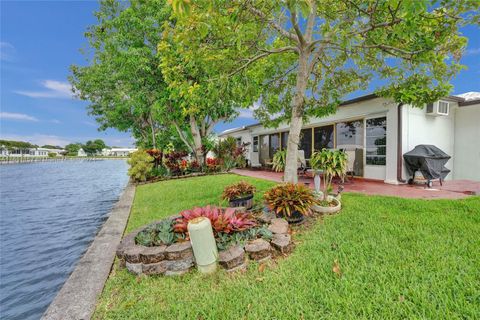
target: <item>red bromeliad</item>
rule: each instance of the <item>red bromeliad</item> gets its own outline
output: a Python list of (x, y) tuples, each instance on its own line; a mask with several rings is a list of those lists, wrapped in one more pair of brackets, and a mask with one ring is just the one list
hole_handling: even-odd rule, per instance
[(181, 212), (180, 214), (182, 217), (177, 219), (173, 228), (176, 233), (188, 233), (187, 227), (190, 220), (200, 217), (206, 217), (211, 221), (212, 227), (215, 233), (221, 232), (226, 233), (245, 230), (255, 226), (256, 224), (255, 220), (247, 213), (243, 212), (239, 212), (233, 208), (225, 208), (227, 209), (211, 206), (200, 208), (199, 207)]

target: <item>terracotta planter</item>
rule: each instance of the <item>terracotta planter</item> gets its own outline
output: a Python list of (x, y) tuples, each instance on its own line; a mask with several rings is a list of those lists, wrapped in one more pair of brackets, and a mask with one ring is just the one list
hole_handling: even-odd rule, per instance
[(234, 199), (229, 201), (229, 206), (232, 207), (244, 207), (248, 210), (252, 208), (253, 206), (253, 194), (250, 195), (245, 197)]
[(330, 206), (326, 207), (318, 205), (316, 205), (312, 206), (312, 210), (318, 213), (323, 214), (332, 214), (336, 213), (341, 210), (341, 205), (340, 201), (332, 196), (330, 196), (329, 195), (328, 200), (335, 203), (335, 206)]

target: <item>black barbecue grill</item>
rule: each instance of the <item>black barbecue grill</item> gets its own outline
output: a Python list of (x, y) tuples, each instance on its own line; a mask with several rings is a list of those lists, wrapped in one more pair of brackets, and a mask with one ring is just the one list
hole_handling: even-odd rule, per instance
[(441, 185), (443, 181), (450, 171), (445, 165), (451, 157), (436, 146), (432, 145), (418, 145), (412, 150), (403, 155), (407, 170), (412, 177), (409, 181), (409, 183), (413, 183), (413, 179), (416, 171), (420, 171), (425, 179), (427, 179), (427, 186), (431, 188), (433, 180), (439, 180)]

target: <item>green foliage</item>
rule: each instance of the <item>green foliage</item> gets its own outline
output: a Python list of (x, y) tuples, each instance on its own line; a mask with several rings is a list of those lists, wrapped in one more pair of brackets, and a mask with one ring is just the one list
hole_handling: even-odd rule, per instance
[(57, 153), (53, 152), (49, 152), (48, 155), (49, 158), (55, 158), (57, 155)]
[(138, 150), (130, 155), (130, 158), (127, 160), (130, 165), (128, 172), (129, 176), (135, 181), (139, 182), (142, 181), (146, 181), (151, 174), (154, 166), (153, 162), (153, 158), (147, 153), (143, 150)]
[(28, 142), (19, 141), (5, 140), (0, 140), (0, 146), (4, 146), (8, 149), (10, 150), (16, 148), (36, 148), (39, 146), (30, 143)]
[(247, 242), (258, 238), (262, 238), (266, 240), (271, 240), (274, 234), (265, 226), (260, 226), (262, 227), (257, 227), (242, 231), (231, 234), (225, 233), (219, 233), (216, 238), (216, 242), (218, 250), (225, 250), (232, 246), (236, 245), (240, 245), (244, 246)]
[(337, 176), (343, 180), (346, 174), (347, 170), (347, 165), (348, 161), (346, 153), (339, 150), (331, 151), (333, 150), (324, 149), (313, 153), (310, 160), (310, 164), (313, 170), (322, 170), (323, 183), (324, 193), (324, 199), (325, 201), (332, 188), (332, 179)]
[(139, 232), (135, 239), (135, 243), (141, 245), (149, 247), (153, 246), (168, 245), (172, 244), (178, 239), (175, 235), (173, 231), (172, 224), (171, 220), (167, 219), (162, 221), (154, 226), (150, 226)]
[(82, 147), (82, 144), (80, 143), (73, 143), (66, 145), (65, 148), (66, 151), (68, 156), (77, 156), (78, 152)]
[(100, 139), (98, 139), (91, 141), (92, 140), (87, 141), (85, 145), (82, 146), (83, 150), (89, 155), (94, 155), (101, 152), (103, 149), (107, 147), (104, 141)]
[(316, 202), (312, 191), (305, 185), (289, 183), (284, 183), (275, 186), (266, 192), (265, 192), (263, 197), (268, 208), (278, 215), (289, 217), (295, 212), (297, 212), (305, 216), (309, 216), (312, 212), (311, 208)]
[(273, 164), (272, 167), (276, 172), (279, 172), (284, 171), (286, 162), (286, 151), (285, 149), (283, 150), (277, 150), (277, 151), (274, 155), (272, 161)]

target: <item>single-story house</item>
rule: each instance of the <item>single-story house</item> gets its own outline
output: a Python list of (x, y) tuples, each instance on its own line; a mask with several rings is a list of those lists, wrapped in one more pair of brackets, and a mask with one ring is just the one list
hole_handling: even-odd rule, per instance
[(48, 153), (55, 153), (59, 156), (63, 155), (64, 150), (62, 149), (35, 148), (7, 148), (4, 146), (0, 146), (0, 155), (6, 157), (48, 157)]
[(80, 148), (77, 153), (77, 156), (80, 157), (86, 157), (87, 155), (87, 153), (82, 149), (84, 148)]
[(104, 148), (101, 153), (104, 156), (125, 157), (138, 150), (135, 148)]
[[(452, 157), (445, 166), (452, 171), (446, 179), (468, 179), (480, 181), (480, 92), (472, 92), (461, 95), (446, 97), (426, 106), (422, 109), (407, 105), (399, 105), (393, 101), (371, 94), (342, 102), (336, 113), (322, 118), (313, 118), (303, 125), (299, 149), (304, 151), (307, 161), (314, 150), (329, 149), (342, 149), (349, 152), (349, 157), (353, 157), (353, 171), (355, 176), (378, 180), (394, 184), (410, 179), (403, 160), (403, 154), (422, 144), (435, 145)], [(289, 125), (285, 123), (276, 128), (266, 128), (260, 124), (256, 124), (227, 130), (219, 134), (219, 138), (234, 137), (240, 143), (250, 143), (247, 152), (247, 158), (252, 166), (259, 166), (268, 164), (277, 150), (286, 147)]]

